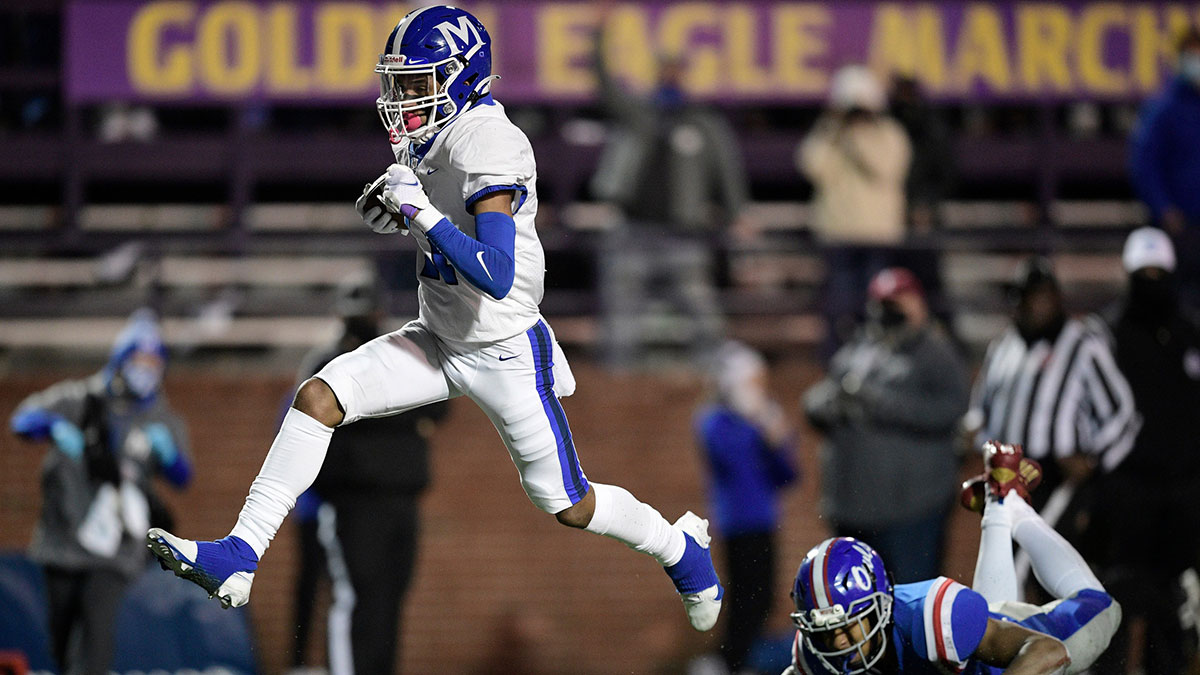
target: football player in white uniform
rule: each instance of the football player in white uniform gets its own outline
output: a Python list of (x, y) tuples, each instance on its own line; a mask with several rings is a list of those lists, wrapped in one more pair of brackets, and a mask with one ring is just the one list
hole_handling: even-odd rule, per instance
[(534, 226), (537, 207), (536, 168), (530, 143), (490, 95), (491, 68), (490, 39), (482, 23), (461, 9), (435, 5), (410, 12), (392, 31), (376, 69), (383, 83), (377, 105), (398, 161), (358, 199), (357, 208), (365, 223), (378, 233), (411, 232), (419, 245), (419, 319), (335, 359), (300, 387), (230, 535), (215, 542), (190, 541), (155, 528), (148, 532), (148, 545), (166, 569), (198, 584), (228, 607), (247, 603), (255, 567), (298, 496), (312, 483), (323, 463), (333, 428), (363, 418), (390, 415), (462, 394), (468, 396), (487, 413), (507, 447), (529, 500), (567, 525), (610, 537), (657, 559), (677, 586), (692, 626), (705, 632), (716, 623), (723, 593), (711, 561), (706, 521), (688, 511), (673, 524), (621, 487), (589, 482), (579, 464), (567, 420), (558, 399), (575, 389), (570, 369), (538, 307), (543, 294), (544, 255)]

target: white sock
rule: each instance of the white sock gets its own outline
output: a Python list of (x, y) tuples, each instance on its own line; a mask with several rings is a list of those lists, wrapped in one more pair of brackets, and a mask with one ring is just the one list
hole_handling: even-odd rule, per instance
[(990, 603), (1014, 601), (1019, 599), (1017, 582), (1013, 560), (1012, 534), (1012, 516), (1004, 505), (992, 499), (987, 499), (981, 524), (981, 533), (979, 549), (972, 588), (981, 594)]
[(686, 543), (682, 531), (674, 527), (652, 507), (639, 501), (629, 492), (621, 487), (590, 482), (595, 498), (595, 509), (593, 517), (585, 530), (612, 538), (623, 543), (633, 549), (651, 556), (664, 566), (674, 565), (682, 558)]
[(296, 498), (313, 483), (322, 465), (334, 430), (295, 408), (290, 408), (256, 478), (250, 488), (249, 494), (231, 533), (247, 542), (261, 559), (285, 518), (295, 504)]
[(1012, 499), (1013, 504), (1005, 504), (1012, 515), (1012, 529), (1013, 537), (1029, 555), (1034, 573), (1040, 584), (1056, 598), (1067, 598), (1084, 589), (1105, 590), (1080, 554), (1029, 505), (1020, 499)]

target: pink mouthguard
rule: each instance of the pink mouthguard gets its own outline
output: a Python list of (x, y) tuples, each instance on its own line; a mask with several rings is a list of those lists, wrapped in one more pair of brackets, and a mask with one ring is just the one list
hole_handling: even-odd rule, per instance
[(404, 123), (406, 131), (412, 132), (421, 126), (421, 120), (420, 115), (412, 112), (404, 112)]

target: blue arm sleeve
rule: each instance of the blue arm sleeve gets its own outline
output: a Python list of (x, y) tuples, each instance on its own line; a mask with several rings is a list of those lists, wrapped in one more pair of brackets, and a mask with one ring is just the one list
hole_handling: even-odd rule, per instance
[(475, 216), (476, 238), (469, 237), (444, 218), (427, 232), (427, 238), (437, 246), (458, 272), (473, 285), (497, 300), (502, 299), (511, 290), (515, 275), (515, 222), (511, 216), (497, 212), (485, 212)]
[(10, 427), (15, 434), (30, 440), (44, 440), (49, 438), (53, 423), (63, 418), (56, 414), (41, 408), (31, 407), (17, 410), (13, 415), (10, 421)]

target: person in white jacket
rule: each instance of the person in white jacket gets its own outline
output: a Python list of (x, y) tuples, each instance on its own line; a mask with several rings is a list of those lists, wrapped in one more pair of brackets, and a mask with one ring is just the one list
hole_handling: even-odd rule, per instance
[(905, 182), (911, 159), (911, 144), (902, 126), (886, 113), (886, 95), (877, 78), (863, 66), (846, 66), (837, 72), (831, 85), (829, 106), (796, 151), (797, 168), (813, 185), (811, 226), (817, 241), (822, 244), (827, 272), (823, 306), (829, 334), (823, 351), (827, 357), (852, 333), (859, 309), (864, 305), (867, 282), (879, 271), (896, 263), (894, 251), (905, 239)]

